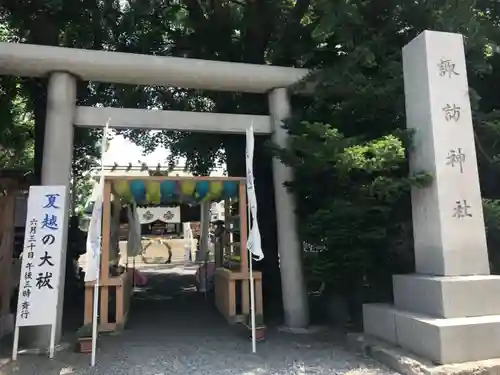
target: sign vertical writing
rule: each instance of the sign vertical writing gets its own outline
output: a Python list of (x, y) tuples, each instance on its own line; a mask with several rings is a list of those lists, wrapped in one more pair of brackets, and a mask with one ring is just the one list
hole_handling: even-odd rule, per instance
[[(466, 155), (462, 147), (455, 147), (450, 149), (446, 157), (446, 165), (452, 168), (456, 168), (458, 173), (464, 174)], [(451, 214), (454, 219), (465, 219), (472, 218), (473, 214), (471, 213), (472, 207), (467, 202), (467, 198), (459, 197), (454, 200)], [(441, 58), (439, 63), (437, 64), (439, 78), (451, 80), (461, 75), (456, 69), (456, 65), (451, 58)], [(450, 122), (460, 126), (461, 118), (461, 105), (459, 104), (446, 102), (442, 108), (443, 114), (445, 122)]]
[(27, 212), (26, 227), (22, 260), (16, 326), (20, 327), (25, 326), (53, 325), (56, 319), (58, 300), (60, 272), (61, 268), (62, 238), (65, 228), (61, 227), (66, 205), (66, 186), (31, 186), (29, 194)]

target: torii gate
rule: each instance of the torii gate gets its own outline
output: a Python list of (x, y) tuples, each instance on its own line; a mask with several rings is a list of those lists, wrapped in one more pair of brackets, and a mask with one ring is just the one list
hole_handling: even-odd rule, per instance
[[(74, 126), (87, 127), (103, 127), (108, 119), (112, 117), (112, 126), (116, 128), (133, 128), (245, 134), (245, 128), (252, 123), (256, 134), (272, 134), (273, 142), (282, 146), (286, 145), (287, 131), (281, 127), (282, 121), (290, 115), (290, 106), (287, 87), (305, 77), (309, 71), (303, 69), (169, 57), (24, 44), (0, 43), (0, 74), (29, 77), (49, 76), (42, 181), (42, 185), (65, 185), (69, 187), (72, 159)], [(76, 80), (140, 85), (164, 85), (188, 88), (268, 94), (270, 116), (242, 115), (135, 109), (101, 108), (76, 106)], [(273, 159), (273, 175), (277, 214), (278, 249), (280, 258), (285, 324), (291, 328), (304, 328), (309, 324), (307, 298), (301, 266), (301, 244), (297, 235), (294, 200), (283, 184), (292, 178), (292, 171), (278, 160)], [(37, 328), (36, 344), (48, 343), (49, 329)], [(61, 313), (58, 318), (57, 341), (60, 337)], [(60, 307), (63, 301), (64, 279), (60, 293)], [(66, 238), (62, 247), (66, 250)]]
[[(435, 177), (430, 187), (412, 191), (413, 223), (417, 274), (394, 277), (394, 305), (364, 305), (364, 331), (440, 363), (466, 362), (500, 357), (500, 297), (500, 276), (490, 275), (467, 80), (463, 38), (459, 34), (425, 31), (403, 49), (407, 127), (416, 130), (415, 144), (411, 151), (410, 164), (413, 171), (427, 171)], [(24, 76), (49, 76), (48, 102), (42, 180), (44, 185), (69, 185), (73, 142), (73, 125), (102, 127), (110, 116), (117, 127), (241, 133), (253, 122), (256, 133), (273, 135), (274, 143), (285, 146), (287, 133), (280, 125), (291, 111), (286, 88), (307, 75), (307, 70), (256, 65), (51, 47), (0, 43), (0, 74)], [(77, 77), (84, 80), (130, 84), (163, 84), (191, 88), (247, 92), (268, 94), (270, 116), (261, 116), (79, 107), (75, 105)], [(275, 159), (273, 163), (274, 187), (277, 211), (278, 239), (286, 326), (293, 328), (305, 328), (308, 323), (307, 303), (301, 264), (301, 245), (297, 235), (293, 199), (282, 184), (292, 178), (291, 170)], [(458, 149), (465, 156), (460, 167), (448, 161)]]

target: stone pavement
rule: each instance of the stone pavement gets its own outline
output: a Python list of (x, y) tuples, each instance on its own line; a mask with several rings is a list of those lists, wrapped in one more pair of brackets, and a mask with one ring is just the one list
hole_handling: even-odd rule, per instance
[(170, 266), (157, 267), (145, 267), (152, 289), (139, 292), (133, 302), (128, 327), (121, 334), (100, 336), (98, 344), (97, 365), (94, 369), (89, 366), (90, 356), (67, 351), (58, 353), (54, 361), (42, 356), (29, 355), (21, 356), (19, 361), (0, 369), (0, 375), (62, 375), (69, 374), (82, 375), (86, 374), (111, 375), (202, 375), (262, 375), (281, 374), (285, 375), (304, 374), (387, 375), (396, 374), (369, 359), (348, 351), (342, 339), (332, 334), (294, 335), (279, 332), (273, 327), (268, 328), (267, 341), (257, 344), (257, 354), (251, 354), (251, 343), (245, 330), (238, 326), (229, 326), (214, 310), (211, 303), (206, 301), (203, 296), (194, 291), (193, 270), (186, 271)]

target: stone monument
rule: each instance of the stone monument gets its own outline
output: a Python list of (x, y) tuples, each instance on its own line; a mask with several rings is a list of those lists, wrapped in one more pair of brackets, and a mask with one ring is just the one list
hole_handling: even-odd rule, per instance
[(412, 206), (416, 268), (417, 275), (397, 275), (393, 277), (394, 305), (366, 304), (363, 311), (365, 332), (391, 342), (440, 364), (482, 360), (500, 357), (500, 276), (490, 275), (469, 96), (463, 39), (461, 34), (425, 31), (403, 48), (403, 58), (407, 127), (415, 131), (413, 148), (410, 152), (410, 167), (413, 172), (429, 172), (434, 180), (429, 187), (412, 190)]

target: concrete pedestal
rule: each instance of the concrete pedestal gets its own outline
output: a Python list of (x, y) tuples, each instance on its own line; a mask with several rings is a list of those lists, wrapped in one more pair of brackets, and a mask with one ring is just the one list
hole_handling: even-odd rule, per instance
[(394, 306), (382, 304), (368, 304), (363, 307), (364, 328), (365, 332), (407, 349), (440, 364), (483, 360), (500, 357), (500, 297), (500, 276), (474, 276), (438, 277), (419, 275), (398, 275), (393, 277), (394, 291)]
[(500, 276), (487, 275), (481, 276), (459, 276), (449, 277), (420, 275), (397, 275), (393, 277), (394, 297), (394, 305), (400, 309), (442, 318), (474, 317), (500, 314)]
[(425, 188), (412, 189), (412, 206), (416, 267), (417, 274), (394, 276), (394, 305), (365, 305), (363, 311), (365, 332), (391, 342), (440, 364), (485, 360), (500, 356), (500, 277), (490, 275), (471, 115), (463, 41), (460, 34), (425, 31), (406, 46), (403, 51), (407, 128), (414, 130), (414, 143), (410, 153), (410, 173), (427, 172), (433, 176), (433, 183)]
[(365, 332), (400, 346), (439, 364), (445, 364), (485, 360), (500, 357), (500, 315), (443, 319), (428, 316), (397, 309), (388, 305), (369, 304), (364, 306), (363, 316), (365, 327)]

